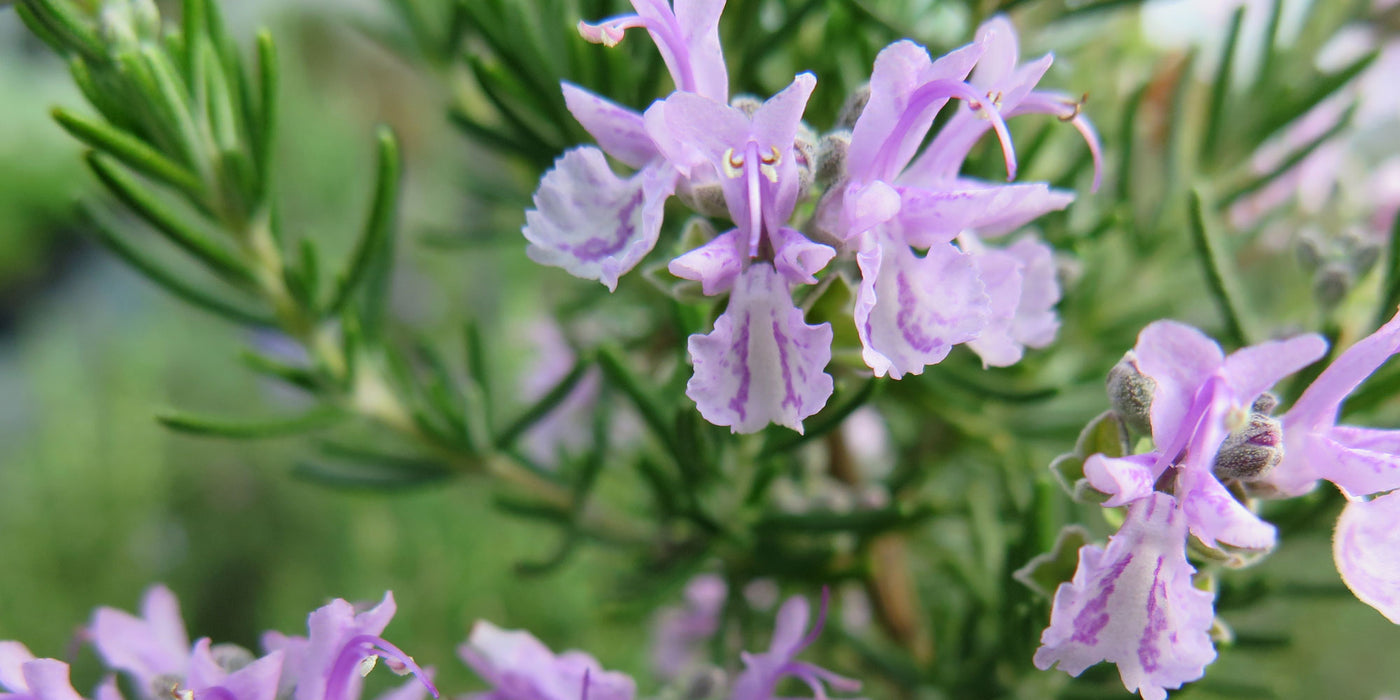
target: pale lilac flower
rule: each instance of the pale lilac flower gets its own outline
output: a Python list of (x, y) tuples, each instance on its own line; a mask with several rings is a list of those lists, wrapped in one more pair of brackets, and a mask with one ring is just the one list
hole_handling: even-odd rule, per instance
[(470, 696), (474, 700), (632, 700), (636, 694), (635, 682), (624, 673), (604, 670), (592, 656), (580, 651), (570, 651), (556, 655), (528, 632), (503, 630), (485, 621), (478, 621), (474, 626), (468, 641), (457, 649), (461, 658), (486, 681), (492, 686), (492, 690)]
[(308, 637), (288, 636), (269, 631), (262, 637), (262, 645), (270, 652), (281, 651), (286, 657), (280, 685), (283, 692), (294, 687), (293, 700), (353, 700), (359, 696), (365, 676), (381, 658), (397, 674), (413, 673), (436, 699), (438, 693), (425, 672), (404, 652), (380, 636), (397, 610), (392, 593), (386, 592), (379, 605), (358, 614), (353, 605), (342, 599), (336, 599), (308, 615)]
[(796, 660), (797, 656), (815, 641), (824, 626), (830, 594), (824, 589), (818, 618), (809, 632), (807, 628), (811, 614), (809, 602), (801, 596), (792, 596), (782, 605), (777, 614), (773, 636), (768, 651), (758, 654), (743, 653), (742, 658), (746, 667), (736, 679), (729, 696), (730, 700), (775, 700), (779, 682), (790, 675), (809, 687), (817, 698), (826, 698), (825, 684), (840, 692), (854, 692), (860, 689), (860, 683), (809, 663)]
[[(588, 370), (564, 399), (525, 433), (522, 439), (522, 450), (536, 463), (550, 467), (556, 466), (562, 456), (576, 454), (585, 449), (591, 440), (590, 427), (602, 380), (601, 373), (595, 366)], [(536, 402), (567, 376), (577, 359), (559, 324), (551, 319), (543, 319), (531, 324), (527, 330), (528, 338), (536, 354), (520, 377), (521, 398), (526, 402)]]
[[(11, 641), (0, 641), (0, 688), (8, 692), (0, 692), (0, 697), (9, 700), (85, 700), (71, 685), (68, 664), (54, 659), (36, 658), (22, 643)], [(95, 700), (123, 700), (113, 679), (109, 677), (99, 687), (95, 695)]]
[(1060, 325), (1054, 309), (1061, 295), (1052, 248), (1032, 236), (1022, 237), (1006, 248), (987, 247), (974, 233), (964, 232), (959, 238), (959, 246), (971, 256), (990, 298), (988, 325), (967, 345), (982, 358), (984, 366), (1008, 367), (1019, 361), (1027, 348), (1043, 348), (1053, 342)]
[[(598, 280), (613, 290), (620, 276), (634, 267), (655, 245), (662, 221), (664, 203), (675, 191), (679, 179), (675, 167), (663, 158), (647, 134), (642, 115), (568, 83), (562, 84), (566, 105), (577, 120), (596, 139), (601, 149), (585, 145), (565, 153), (542, 179), (533, 199), (535, 208), (526, 212), (527, 255), (542, 264), (560, 267), (578, 277)], [(662, 0), (634, 0), (636, 14), (614, 18), (595, 25), (580, 21), (579, 31), (586, 39), (609, 45), (617, 44), (626, 28), (643, 27), (649, 31), (670, 70), (678, 91), (723, 101), (727, 98), (727, 75), (719, 45), (717, 27), (724, 0), (678, 0), (674, 11)], [(636, 170), (626, 179), (614, 174), (603, 153)]]
[(1212, 595), (1191, 585), (1194, 570), (1185, 557), (1186, 518), (1173, 496), (1156, 493), (1130, 504), (1123, 526), (1109, 540), (1106, 550), (1089, 544), (1080, 549), (1078, 567), (1072, 581), (1060, 585), (1056, 593), (1050, 626), (1044, 632), (1033, 662), (1042, 670), (1055, 666), (1075, 677), (1101, 660), (1116, 664), (1126, 689), (1139, 692), (1143, 700), (1165, 700), (1167, 690), (1201, 677), (1216, 654), (1209, 632), (1214, 620)]
[(96, 648), (108, 667), (129, 673), (136, 681), (139, 688), (149, 689), (157, 677), (169, 675), (183, 676), (187, 673), (190, 660), (191, 646), (181, 615), (178, 601), (173, 593), (164, 585), (153, 585), (144, 593), (141, 604), (141, 617), (136, 617), (124, 611), (104, 606), (94, 612), (88, 631)]
[(1334, 545), (1334, 558), (1343, 580), (1363, 602), (1370, 604), (1394, 622), (1400, 623), (1400, 549), (1395, 541), (1400, 528), (1400, 500), (1392, 493), (1366, 501), (1362, 498), (1400, 488), (1400, 430), (1383, 430), (1335, 424), (1344, 399), (1400, 349), (1400, 313), (1392, 320), (1342, 353), (1317, 377), (1282, 418), (1285, 452), (1282, 460), (1265, 483), (1287, 497), (1308, 492), (1323, 478), (1337, 485), (1350, 501), (1339, 520)]
[(1156, 321), (1142, 331), (1134, 350), (1141, 373), (1155, 382), (1150, 411), (1153, 451), (1120, 459), (1093, 454), (1085, 463), (1085, 474), (1093, 488), (1112, 496), (1105, 506), (1119, 506), (1151, 495), (1166, 470), (1175, 469), (1174, 489), (1192, 534), (1209, 546), (1216, 547), (1218, 542), (1251, 549), (1267, 549), (1274, 544), (1274, 528), (1254, 515), (1229, 493), (1212, 472), (1215, 457), (1231, 428), (1247, 420), (1251, 404), (1276, 382), (1320, 358), (1326, 351), (1326, 341), (1314, 334), (1253, 345), (1225, 357), (1218, 344), (1190, 326), (1172, 321)]
[(715, 574), (702, 574), (688, 582), (684, 591), (685, 601), (683, 605), (663, 608), (657, 612), (653, 626), (652, 664), (657, 676), (663, 680), (672, 680), (699, 664), (704, 657), (704, 646), (718, 630), (722, 611), (727, 597), (728, 589), (723, 577)]

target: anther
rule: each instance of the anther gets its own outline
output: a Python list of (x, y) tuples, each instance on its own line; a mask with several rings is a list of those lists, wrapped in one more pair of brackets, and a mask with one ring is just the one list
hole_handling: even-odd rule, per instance
[(1071, 112), (1066, 115), (1062, 115), (1058, 117), (1061, 122), (1068, 122), (1072, 121), (1078, 117), (1089, 98), (1089, 94), (1085, 92), (1078, 101), (1074, 102), (1065, 101), (1064, 104), (1072, 108)]
[(740, 176), (745, 163), (744, 157), (740, 154), (736, 154), (733, 148), (726, 150), (724, 154), (724, 163), (725, 175), (730, 178), (736, 178)]

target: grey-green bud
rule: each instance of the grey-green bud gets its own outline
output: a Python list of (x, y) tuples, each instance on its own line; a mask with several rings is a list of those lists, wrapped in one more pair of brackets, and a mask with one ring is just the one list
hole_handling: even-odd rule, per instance
[(751, 119), (763, 102), (764, 101), (753, 95), (741, 94), (730, 99), (730, 106), (741, 111)]
[(1282, 429), (1279, 421), (1263, 413), (1251, 413), (1248, 423), (1230, 434), (1223, 443), (1215, 459), (1213, 471), (1217, 477), (1247, 481), (1256, 480), (1268, 474), (1284, 457)]
[(1314, 283), (1314, 296), (1323, 307), (1333, 307), (1342, 301), (1354, 285), (1355, 279), (1354, 274), (1347, 264), (1335, 262), (1328, 262), (1317, 272)]
[(829, 188), (841, 180), (845, 175), (846, 158), (850, 143), (851, 133), (846, 130), (839, 130), (825, 134), (818, 143), (816, 151), (816, 164), (815, 175), (817, 185), (824, 189)]
[(796, 136), (793, 149), (799, 181), (799, 201), (803, 201), (810, 195), (813, 184), (816, 179), (816, 170), (818, 166), (818, 135), (804, 122), (800, 122)]
[(868, 83), (856, 89), (846, 100), (839, 111), (836, 123), (836, 128), (849, 130), (853, 128), (869, 101), (871, 93), (871, 89)]
[(1278, 397), (1270, 392), (1264, 392), (1254, 401), (1251, 407), (1251, 412), (1262, 414), (1266, 416), (1271, 415), (1277, 407), (1279, 403)]
[(1107, 390), (1110, 405), (1128, 427), (1141, 434), (1151, 434), (1150, 411), (1153, 396), (1156, 386), (1155, 381), (1143, 374), (1138, 366), (1135, 353), (1130, 350), (1124, 356), (1108, 373)]
[(219, 643), (211, 646), (210, 651), (212, 658), (219, 667), (229, 673), (235, 672), (251, 664), (256, 660), (256, 656), (250, 651), (236, 644), (228, 643)]
[(716, 217), (728, 217), (729, 214), (722, 186), (718, 180), (711, 180), (697, 183), (688, 181), (681, 184), (677, 191), (678, 198), (691, 209), (705, 216)]

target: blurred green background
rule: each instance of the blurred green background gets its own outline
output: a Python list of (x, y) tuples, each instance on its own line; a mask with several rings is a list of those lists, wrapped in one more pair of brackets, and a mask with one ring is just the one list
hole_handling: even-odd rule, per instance
[[(38, 654), (63, 657), (94, 606), (133, 608), (146, 585), (163, 580), (179, 594), (192, 634), (253, 646), (264, 628), (301, 632), (306, 613), (332, 596), (368, 600), (394, 589), (401, 609), (387, 636), (427, 665), (437, 666), (447, 692), (476, 686), (453, 652), (477, 617), (531, 631), (555, 649), (586, 648), (612, 667), (645, 675), (649, 621), (638, 607), (619, 604), (618, 582), (633, 562), (606, 549), (588, 548), (546, 577), (523, 576), (516, 565), (548, 558), (557, 547), (558, 531), (500, 514), (483, 482), (459, 480), (429, 490), (386, 495), (338, 491), (292, 478), (289, 472), (306, 447), (297, 439), (252, 443), (194, 439), (166, 432), (151, 417), (163, 407), (254, 415), (295, 409), (302, 397), (258, 379), (238, 366), (238, 347), (276, 340), (251, 336), (162, 295), (83, 235), (72, 202), (96, 191), (76, 146), (47, 116), (54, 103), (83, 110), (61, 63), (24, 34), (12, 12), (0, 9), (0, 572), (0, 639), (22, 639)], [(255, 24), (271, 25), (282, 47), (284, 121), (279, 174), (288, 229), (314, 235), (330, 256), (348, 251), (370, 177), (372, 125), (392, 123), (404, 140), (408, 179), (394, 315), (428, 337), (449, 338), (465, 316), (497, 331), (491, 351), (506, 377), (523, 370), (531, 350), (524, 328), (559, 299), (597, 288), (530, 264), (515, 233), (539, 172), (478, 147), (448, 126), (437, 76), (370, 37), (396, 21), (375, 1), (299, 3), (225, 1), (236, 33), (246, 40)], [(1400, 631), (1339, 587), (1324, 527), (1293, 538), (1253, 575), (1289, 583), (1292, 593), (1225, 616), (1242, 640), (1180, 697), (1240, 697), (1239, 688), (1269, 687), (1280, 698), (1369, 698), (1400, 691)], [(982, 456), (1042, 464), (1073, 445), (1074, 427), (1103, 408), (1096, 382), (1147, 320), (1168, 315), (1211, 328), (1217, 322), (1183, 231), (1156, 248), (1157, 262), (1146, 269), (1124, 247), (1134, 232), (1121, 223), (1087, 238), (1057, 242), (1089, 272), (1066, 294), (1064, 337), (1026, 371), (1080, 383), (1053, 403), (986, 416), (998, 425), (992, 443), (1022, 432), (1025, 441)], [(1137, 81), (1169, 72), (1181, 55), (1149, 46), (1132, 11), (1104, 14), (1027, 39), (1026, 55), (1064, 49), (1048, 81), (1095, 94), (1089, 108), (1115, 158), (1125, 98)], [(1277, 277), (1305, 278), (1292, 257), (1244, 257), (1248, 282), (1277, 329), (1311, 324), (1308, 283), (1282, 288)], [(965, 41), (972, 27), (939, 2), (869, 3), (911, 21), (914, 37), (944, 48)], [(1107, 208), (1107, 193), (1070, 209), (1067, 228), (1083, 227)], [(487, 231), (467, 247), (432, 245), (436, 234)], [(1057, 674), (1032, 674), (1023, 697), (1042, 697)], [(778, 60), (751, 82), (780, 84), (789, 66)], [(1156, 106), (1136, 128), (1150, 131), (1173, 117)], [(958, 499), (968, 476), (936, 480)], [(820, 35), (807, 34), (796, 51), (820, 52)], [(816, 109), (833, 113), (842, 95), (824, 94)], [(858, 84), (870, 58), (840, 79)], [(923, 538), (968, 536), (932, 526)], [(937, 596), (937, 578), (922, 584)]]

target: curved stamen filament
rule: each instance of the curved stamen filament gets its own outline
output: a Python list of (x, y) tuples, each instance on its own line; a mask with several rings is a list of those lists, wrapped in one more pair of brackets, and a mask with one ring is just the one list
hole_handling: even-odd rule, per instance
[(346, 692), (352, 677), (362, 677), (366, 656), (381, 656), (390, 662), (391, 667), (400, 665), (415, 676), (430, 692), (434, 698), (439, 697), (439, 692), (426, 674), (411, 657), (395, 646), (380, 637), (369, 635), (359, 635), (350, 639), (341, 650), (333, 666), (327, 683), (324, 700), (348, 700)]
[(875, 172), (887, 172), (904, 138), (932, 104), (951, 98), (962, 99), (988, 119), (997, 134), (1003, 151), (1008, 181), (1015, 178), (1016, 164), (1013, 144), (1003, 118), (995, 106), (995, 100), (982, 95), (969, 85), (961, 81), (947, 80), (934, 80), (922, 85), (910, 95), (906, 107), (874, 160)]
[(1088, 146), (1093, 162), (1095, 171), (1092, 189), (1096, 192), (1101, 183), (1102, 173), (1102, 155), (1099, 140), (1092, 126), (1082, 113), (1083, 108), (1089, 98), (1087, 92), (1077, 100), (1068, 99), (1061, 95), (1049, 92), (1035, 91), (1028, 94), (1007, 116), (1009, 117), (1032, 113), (1051, 114), (1075, 127)]

